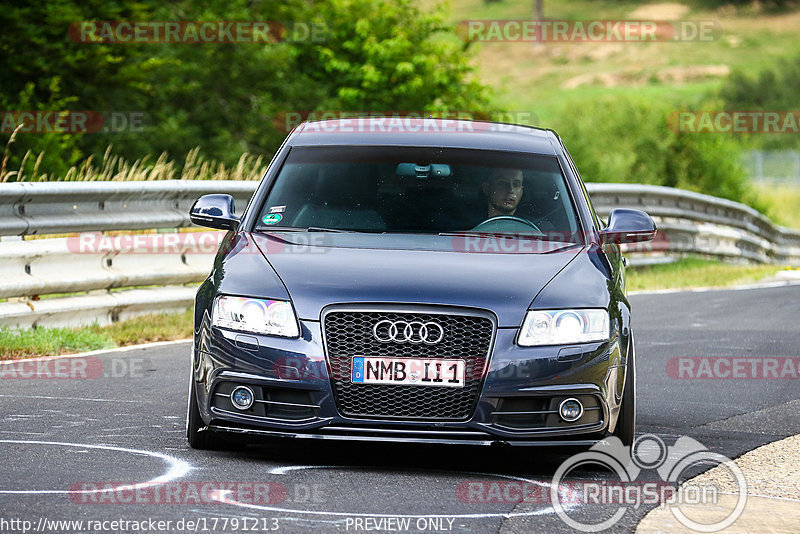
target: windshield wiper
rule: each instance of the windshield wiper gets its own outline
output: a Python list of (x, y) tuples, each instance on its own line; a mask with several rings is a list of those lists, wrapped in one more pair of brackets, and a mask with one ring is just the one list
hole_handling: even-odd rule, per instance
[(353, 233), (356, 231), (350, 230), (338, 229), (334, 228), (320, 227), (312, 227), (314, 226), (306, 228), (308, 232), (323, 232), (346, 233)]
[(440, 236), (456, 236), (479, 237), (502, 237), (515, 238), (538, 239), (546, 238), (546, 235), (542, 233), (536, 234), (516, 234), (500, 232), (480, 231), (451, 231), (447, 232), (441, 232), (437, 234)]
[(260, 225), (255, 228), (256, 231), (278, 231), (301, 232), (322, 232), (345, 233), (352, 233), (356, 231), (350, 230), (312, 226), (310, 227), (298, 227), (276, 226), (268, 226)]

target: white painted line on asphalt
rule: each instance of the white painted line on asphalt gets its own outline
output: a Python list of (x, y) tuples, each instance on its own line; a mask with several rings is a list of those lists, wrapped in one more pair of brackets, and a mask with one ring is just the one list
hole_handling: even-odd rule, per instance
[(723, 287), (678, 288), (668, 289), (631, 291), (627, 293), (628, 296), (641, 295), (662, 294), (681, 293), (692, 293), (718, 291), (734, 291), (773, 288), (800, 285), (800, 281), (776, 281), (772, 282), (767, 282), (743, 285)]
[(152, 348), (183, 343), (190, 343), (192, 339), (183, 339), (179, 340), (164, 341), (133, 345), (108, 349), (103, 349), (81, 353), (39, 357), (20, 359), (0, 360), (0, 365), (12, 365), (21, 362), (52, 360), (56, 359), (83, 358), (83, 357), (126, 352), (134, 350)]
[[(460, 514), (388, 514), (353, 512), (341, 512), (284, 508), (246, 503), (228, 499), (227, 496), (231, 494), (230, 490), (212, 492), (211, 498), (221, 503), (239, 507), (263, 511), (277, 512), (319, 516), (358, 517), (423, 519), (430, 518), (478, 519), (528, 517), (555, 514), (553, 506), (546, 506), (540, 509), (524, 512), (508, 512)], [(285, 466), (271, 469), (267, 472), (274, 474), (285, 474), (291, 471), (318, 469), (359, 469), (359, 467), (349, 466), (329, 466), (300, 465), (296, 466)], [(502, 478), (530, 483), (545, 488), (550, 488), (550, 483), (504, 474), (498, 474), (474, 472), (463, 472), (463, 474)], [(573, 503), (568, 503), (562, 506), (564, 510), (570, 510), (578, 506)]]
[(0, 443), (60, 446), (104, 450), (148, 456), (160, 459), (167, 463), (169, 467), (164, 474), (145, 482), (122, 486), (117, 486), (108, 488), (87, 490), (6, 490), (0, 489), (0, 494), (19, 494), (23, 495), (54, 494), (82, 494), (103, 493), (143, 488), (164, 484), (186, 475), (194, 468), (187, 462), (162, 453), (114, 446), (31, 440), (9, 440), (1, 439)]
[(94, 402), (132, 403), (141, 404), (142, 401), (111, 399), (89, 398), (62, 397), (30, 395), (14, 395), (0, 394), (0, 397), (34, 399), (70, 400)]
[(776, 273), (776, 277), (780, 280), (790, 280), (794, 281), (796, 280), (800, 280), (800, 270), (783, 270)]
[(276, 467), (269, 470), (268, 473), (273, 474), (277, 474), (281, 475), (286, 474), (291, 471), (299, 470), (314, 469), (332, 469), (339, 468), (339, 466), (330, 466), (326, 465), (322, 466), (318, 465), (317, 466), (307, 465), (299, 465), (297, 466), (288, 466)]

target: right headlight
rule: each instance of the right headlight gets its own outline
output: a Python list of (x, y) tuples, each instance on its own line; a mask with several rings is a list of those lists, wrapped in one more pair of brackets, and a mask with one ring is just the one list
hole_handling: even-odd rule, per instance
[(608, 310), (603, 309), (570, 309), (566, 310), (529, 310), (523, 322), (518, 341), (518, 345), (523, 346), (557, 345), (602, 341), (608, 340), (610, 335)]

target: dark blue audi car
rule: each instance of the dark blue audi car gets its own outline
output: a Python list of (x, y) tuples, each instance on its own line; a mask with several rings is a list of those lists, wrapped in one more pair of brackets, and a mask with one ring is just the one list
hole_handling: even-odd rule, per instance
[(631, 444), (635, 426), (635, 349), (620, 244), (652, 239), (656, 228), (647, 213), (616, 208), (604, 222), (596, 215), (577, 169), (560, 138), (551, 130), (492, 123), (431, 119), (355, 118), (300, 124), (279, 149), (249, 204), (238, 214), (229, 195), (204, 195), (193, 206), (190, 219), (198, 225), (228, 230), (209, 276), (197, 291), (187, 427), (190, 446), (203, 449), (220, 447), (232, 432), (277, 437), (489, 445), (591, 445), (611, 434)]

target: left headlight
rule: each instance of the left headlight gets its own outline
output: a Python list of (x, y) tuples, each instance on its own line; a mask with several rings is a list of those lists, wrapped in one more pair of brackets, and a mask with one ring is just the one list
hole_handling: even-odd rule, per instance
[(214, 305), (212, 324), (222, 328), (283, 337), (299, 337), (298, 323), (293, 309), (290, 302), (286, 301), (258, 299), (228, 296), (219, 296)]
[(602, 309), (571, 309), (569, 310), (529, 310), (523, 322), (518, 341), (519, 346), (533, 346), (581, 343), (608, 340), (610, 335), (608, 310)]

